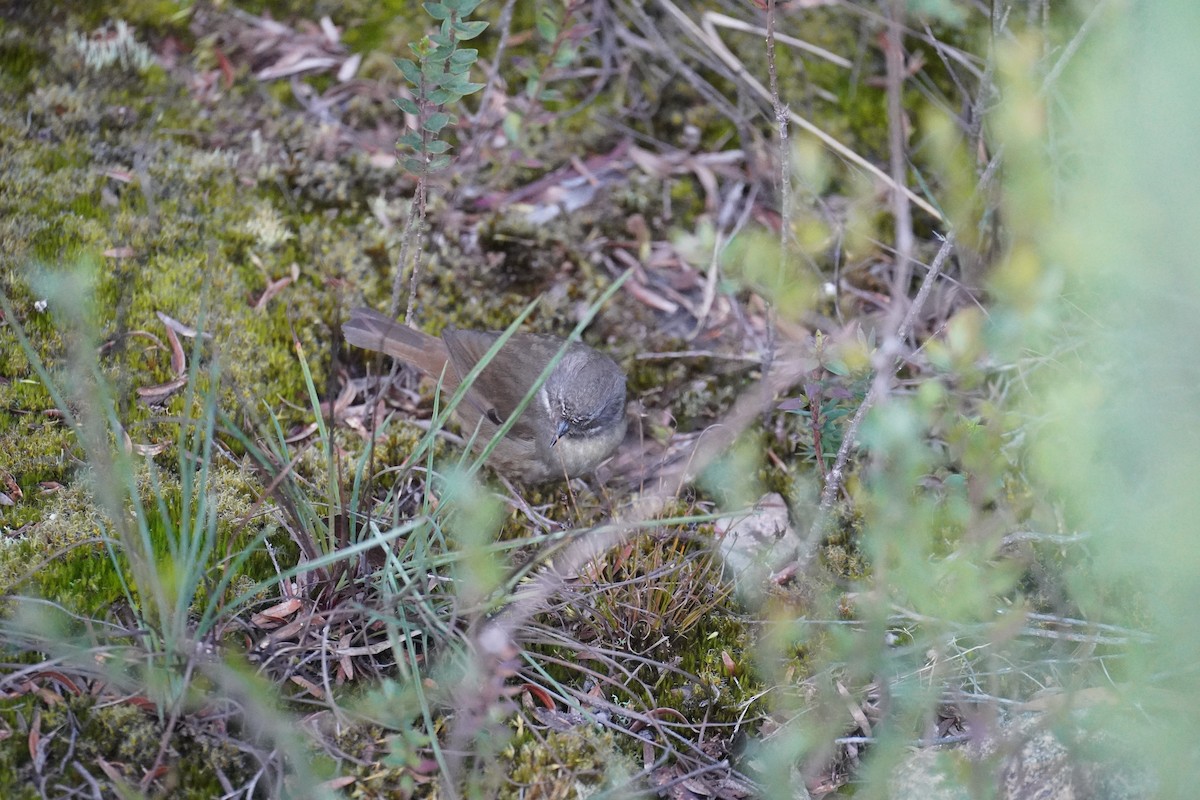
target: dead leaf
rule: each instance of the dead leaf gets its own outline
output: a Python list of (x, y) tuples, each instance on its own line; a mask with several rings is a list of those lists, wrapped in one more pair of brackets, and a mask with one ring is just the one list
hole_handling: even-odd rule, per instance
[(186, 357), (176, 332), (171, 325), (164, 323), (171, 351), (171, 366), (174, 375), (178, 377), (184, 375), (186, 368)]
[(290, 617), (303, 607), (302, 601), (298, 599), (288, 599), (258, 613), (251, 618), (251, 623), (258, 627), (266, 629), (276, 627), (284, 623)]
[(320, 785), (324, 788), (335, 790), (342, 789), (355, 783), (358, 779), (354, 776), (342, 776), (325, 781)]
[(308, 693), (317, 699), (322, 700), (325, 696), (324, 692), (321, 688), (311, 681), (298, 675), (293, 675), (290, 679), (292, 682), (308, 691)]
[(339, 82), (346, 82), (352, 79), (356, 74), (361, 63), (362, 58), (361, 54), (356, 53), (344, 61), (337, 73), (337, 78)]
[[(645, 305), (667, 314), (675, 314), (679, 309), (679, 305), (653, 292), (636, 281), (628, 281), (625, 285), (625, 289), (636, 299)], [(623, 251), (615, 251), (613, 255), (619, 258)]]
[(211, 339), (212, 335), (207, 333), (201, 334), (194, 328), (186, 325), (160, 311), (156, 311), (156, 315), (163, 324), (178, 334), (187, 338), (193, 338), (198, 335), (202, 335), (207, 339)]
[(315, 433), (318, 429), (318, 425), (314, 422), (301, 428), (286, 438), (285, 441), (289, 444), (293, 444), (307, 439)]
[(181, 376), (167, 382), (136, 389), (136, 393), (141, 400), (151, 406), (163, 404), (172, 395), (187, 384), (187, 376)]
[(269, 283), (266, 288), (258, 299), (252, 306), (256, 311), (260, 311), (266, 306), (268, 302), (296, 279), (295, 270), (293, 268), (293, 275), (284, 277)]
[(155, 456), (161, 454), (169, 447), (169, 443), (163, 443), (157, 444), (131, 444), (131, 452), (144, 457)]
[(303, 72), (323, 70), (338, 64), (340, 59), (325, 57), (294, 58), (292, 53), (288, 55), (275, 64), (256, 73), (255, 78), (261, 81), (266, 81), (298, 74)]
[(339, 672), (338, 677), (339, 681), (345, 680), (348, 681), (353, 679), (354, 675), (353, 661), (348, 652), (351, 640), (351, 636), (348, 633), (339, 639), (338, 650), (341, 654), (338, 661), (339, 665)]
[(97, 757), (96, 763), (105, 774), (108, 779), (115, 785), (120, 786), (128, 783), (126, 777), (114, 766), (102, 758)]
[(545, 688), (531, 683), (525, 683), (522, 687), (527, 693), (545, 708), (549, 710), (554, 710), (558, 707), (553, 698)]
[(133, 180), (133, 174), (126, 170), (122, 170), (114, 168), (110, 168), (102, 171), (102, 175), (113, 180), (123, 183), (131, 183)]
[(84, 694), (79, 687), (74, 681), (64, 673), (56, 670), (45, 670), (38, 673), (39, 676), (49, 678), (56, 681), (64, 686), (77, 696)]

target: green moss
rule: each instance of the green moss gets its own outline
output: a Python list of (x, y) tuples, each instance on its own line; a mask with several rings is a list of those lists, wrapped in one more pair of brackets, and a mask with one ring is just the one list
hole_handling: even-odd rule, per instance
[[(137, 399), (136, 389), (173, 378), (170, 353), (140, 331), (165, 339), (159, 311), (212, 336), (183, 346), (194, 369), (218, 360), (224, 369), (220, 405), (251, 428), (275, 411), (289, 434), (313, 417), (292, 340), (300, 341), (322, 397), (328, 398), (335, 323), (342, 309), (362, 301), (385, 307), (400, 254), (400, 234), (374, 218), (403, 219), (406, 211), (395, 171), (338, 145), (327, 128), (299, 115), (288, 83), (256, 84), (243, 72), (216, 102), (199, 100), (160, 68), (85, 73), (62, 39), (38, 47), (27, 33), (0, 28), (0, 90), (14, 95), (0, 112), (0, 285), (41, 356), (64, 383), (69, 333), (56, 317), (35, 311), (29, 264), (38, 258), (48, 271), (67, 269), (78, 254), (95, 255), (95, 320), (122, 425), (136, 443), (162, 443), (162, 510), (143, 476), (138, 487), (157, 554), (182, 515), (173, 441), (179, 420), (199, 416), (179, 394), (154, 409)], [(534, 226), (516, 206), (464, 224), (437, 199), (455, 187), (435, 185), (417, 295), (419, 325), (435, 333), (446, 326), (503, 329), (531, 296), (544, 295), (527, 328), (563, 334), (573, 326), (581, 304), (608, 285), (604, 247), (629, 238), (626, 217), (640, 213), (656, 232), (669, 223), (691, 228), (705, 209), (703, 194), (692, 177), (657, 180), (635, 175), (578, 213)], [(755, 642), (711, 556), (675, 534), (709, 535), (706, 526), (646, 535), (608, 561), (583, 615), (547, 621), (613, 652), (631, 651), (677, 665), (695, 676), (650, 675), (624, 699), (632, 708), (676, 708), (696, 724), (754, 717), (749, 702), (762, 688), (747, 655)], [(6, 327), (0, 327), (0, 451), (25, 497), (14, 509), (2, 509), (6, 548), (0, 555), (0, 584), (8, 588), (34, 565), (48, 563), (21, 587), (94, 615), (123, 600), (117, 565), (90, 539), (105, 530), (77, 446), (64, 426), (43, 414), (51, 404)], [(463, 184), (508, 188), (541, 176), (547, 167), (614, 146), (617, 138), (596, 120), (645, 102), (658, 107), (637, 125), (648, 135), (675, 142), (689, 124), (701, 128), (701, 148), (726, 147), (735, 124), (689, 87), (669, 90), (635, 74), (636, 88), (614, 80), (585, 112), (546, 124), (531, 114), (509, 157)], [(630, 394), (652, 407), (670, 407), (679, 431), (697, 431), (717, 420), (757, 374), (710, 359), (638, 360), (642, 352), (677, 349), (682, 330), (622, 292), (587, 331), (586, 340), (612, 351), (629, 373)], [(583, 724), (539, 739), (519, 735), (491, 775), (514, 796), (604, 785), (600, 775), (641, 745)], [(877, 162), (886, 154), (883, 92), (835, 66), (783, 57), (779, 68), (783, 86), (828, 86), (829, 97), (814, 93), (790, 104)], [(398, 0), (263, 0), (247, 9), (270, 8), (276, 18), (334, 16), (352, 47), (388, 40), (429, 24), (422, 11)], [(976, 421), (939, 430), (951, 451), (935, 476), (948, 482), (964, 468), (989, 475), (982, 488), (988, 500), (1021, 493), (995, 454), (1009, 429)], [(419, 791), (413, 764), (401, 759), (424, 751), (395, 747), (392, 761), (380, 767), (381, 730), (362, 726), (338, 740), (339, 749), (363, 761), (354, 790), (363, 797)], [(754, 438), (781, 458), (759, 470), (759, 483), (791, 497), (816, 458), (811, 432), (797, 413)], [(154, 753), (161, 730), (120, 705), (110, 717), (83, 707), (97, 754), (145, 769), (137, 748)], [(263, 488), (243, 470), (214, 471), (213, 495), (219, 507), (218, 554), (242, 548), (254, 531), (237, 526)], [(238, 775), (236, 757), (210, 742), (180, 756), (163, 794), (214, 796), (211, 764)], [(862, 519), (845, 514), (823, 546), (823, 564), (840, 579), (860, 580), (870, 572), (860, 542)], [(596, 524), (611, 513), (611, 499), (551, 487), (528, 492), (530, 504), (548, 503), (547, 517), (577, 525)], [(846, 54), (868, 35), (840, 11), (806, 11), (800, 36)], [(951, 485), (929, 523), (944, 554), (967, 525), (962, 491)], [(299, 446), (289, 468), (300, 489), (320, 497), (328, 466), (318, 449)], [(401, 464), (416, 450), (423, 432), (397, 423), (377, 443), (377, 466)], [(178, 3), (119, 0), (110, 9), (157, 30), (169, 25)], [(792, 619), (810, 611), (822, 574), (798, 589), (774, 588), (775, 609)], [(0, 784), (24, 785), (18, 736), (0, 744)], [(389, 119), (391, 105), (353, 98), (344, 110), (351, 125)], [(235, 594), (275, 570), (265, 552), (258, 552), (235, 579)], [(759, 38), (730, 34), (751, 73), (766, 74)], [(530, 38), (510, 51), (538, 70), (547, 67), (540, 43)], [(216, 68), (216, 42), (198, 42), (191, 68)], [(334, 447), (354, 456), (365, 446), (356, 433), (337, 430)], [(817, 631), (793, 657), (802, 674), (823, 634)], [(262, 309), (255, 306), (268, 284), (288, 276), (292, 281)], [(693, 513), (707, 498), (688, 494), (667, 513)], [(526, 521), (514, 511), (502, 536), (528, 536)], [(589, 90), (580, 83), (549, 111), (567, 110)], [(434, 457), (443, 465), (459, 453), (438, 439)], [(294, 546), (276, 541), (283, 567), (297, 561)], [(862, 74), (876, 74), (878, 52), (868, 49)], [(824, 431), (824, 451), (833, 451), (840, 428)], [(864, 228), (884, 230), (870, 204)], [(533, 25), (528, 6), (520, 8), (517, 29)], [(851, 409), (862, 397), (854, 393), (831, 410)], [(363, 69), (394, 69), (379, 56)], [(560, 679), (578, 684), (580, 673), (558, 671)], [(750, 124), (766, 134), (771, 123), (764, 117)], [(671, 221), (665, 218), (664, 191), (671, 197)], [(76, 0), (78, 13), (100, 13)], [(123, 258), (101, 255), (125, 247)], [(350, 353), (352, 370), (365, 357)], [(63, 487), (42, 495), (48, 481)]]
[(840, 520), (833, 533), (826, 539), (821, 548), (821, 556), (827, 569), (838, 579), (845, 581), (857, 581), (865, 579), (869, 573), (870, 566), (859, 545), (861, 535), (862, 519), (858, 517), (851, 520)]
[[(0, 194), (0, 234), (9, 264), (37, 259), (48, 265), (69, 263), (78, 252), (99, 253), (117, 246), (130, 250), (131, 258), (107, 261), (99, 272), (96, 297), (100, 328), (115, 337), (135, 328), (163, 335), (155, 314), (161, 310), (190, 325), (205, 319), (227, 364), (229, 399), (256, 406), (263, 399), (256, 388), (268, 382), (277, 388), (269, 399), (288, 421), (303, 415), (305, 393), (291, 344), (289, 309), (305, 322), (297, 327), (319, 382), (323, 384), (330, 331), (314, 321), (330, 317), (340, 298), (326, 290), (326, 274), (353, 274), (356, 268), (342, 269), (378, 243), (379, 227), (361, 218), (331, 226), (308, 208), (279, 213), (281, 197), (265, 171), (263, 190), (244, 192), (234, 158), (159, 131), (170, 126), (201, 131), (243, 110), (220, 107), (217, 114), (200, 113), (181, 89), (152, 85), (159, 77), (153, 72), (100, 82), (53, 83), (53, 74), (44, 77), (37, 92), (22, 99), (28, 107), (0, 113), (0, 122), (10, 133), (0, 145), (0, 157), (11, 191)], [(323, 206), (346, 202), (371, 183), (381, 190), (393, 177), (359, 156), (347, 156), (344, 162), (314, 162), (309, 173), (297, 172), (298, 186)], [(270, 281), (287, 275), (293, 265), (316, 263), (264, 312), (250, 305)], [(127, 171), (137, 153), (145, 169), (129, 184), (103, 176), (108, 166)], [(288, 130), (275, 121), (265, 131), (307, 139), (317, 135), (298, 121)], [(46, 144), (19, 134), (30, 118), (51, 131)], [(133, 386), (162, 380), (162, 369), (129, 369)], [(118, 126), (101, 116), (114, 107), (134, 109)], [(272, 239), (263, 220), (271, 216), (290, 237)], [(84, 135), (104, 130), (104, 147), (85, 146)], [(293, 145), (300, 152), (317, 148), (313, 138)], [(145, 364), (114, 364), (117, 372)], [(325, 273), (324, 254), (336, 257)], [(326, 175), (312, 184), (305, 174)], [(137, 405), (124, 406), (141, 416)], [(9, 284), (22, 282), (10, 273)]]
[[(114, 528), (97, 509), (97, 503), (87, 482), (76, 481), (54, 495), (54, 500), (43, 509), (41, 521), (31, 526), (27, 534), (0, 552), (0, 584), (5, 592), (19, 591), (57, 600), (80, 614), (104, 616), (111, 607), (126, 602), (125, 585), (133, 575), (121, 542), (115, 538)], [(210, 502), (216, 502), (217, 536), (207, 569), (212, 573), (212, 587), (224, 572), (223, 563), (227, 555), (247, 546), (255, 531), (241, 523), (261, 489), (241, 471), (219, 466), (210, 472)], [(146, 517), (145, 522), (161, 579), (185, 565), (174, 565), (169, 555), (168, 540), (181, 535), (177, 530), (182, 516), (182, 492), (177, 482), (152, 484), (145, 470), (139, 476), (139, 492)], [(275, 574), (275, 567), (262, 547), (251, 554), (241, 567), (245, 578), (259, 581)], [(284, 540), (273, 543), (285, 556), (294, 547)], [(115, 564), (104, 546), (97, 541), (107, 537), (116, 556)], [(206, 600), (204, 585), (193, 601), (200, 607)], [(232, 588), (226, 591), (229, 600), (237, 594)], [(131, 586), (136, 600), (138, 586)]]
[[(17, 530), (41, 519), (49, 502), (60, 489), (71, 482), (81, 454), (75, 444), (73, 434), (60, 422), (46, 417), (40, 411), (32, 413), (0, 413), (0, 452), (5, 453), (5, 464), (0, 473), (15, 482), (20, 491), (20, 497), (12, 497), (14, 506), (0, 508), (0, 525), (10, 530)], [(0, 402), (26, 394), (38, 394), (26, 384), (0, 389)], [(0, 491), (13, 494), (8, 488), (0, 486)]]
[(638, 773), (637, 761), (620, 752), (612, 732), (585, 724), (578, 724), (561, 731), (552, 730), (540, 737), (524, 736), (504, 753), (509, 771), (497, 797), (508, 799), (531, 797), (558, 798), (585, 795), (607, 788), (618, 788)]
[[(588, 598), (586, 602), (570, 602), (554, 615), (546, 615), (545, 623), (604, 653), (629, 652), (678, 667), (683, 673), (662, 669), (646, 673), (641, 660), (626, 667), (642, 679), (625, 683), (624, 694), (612, 686), (613, 701), (644, 712), (654, 708), (674, 708), (691, 721), (733, 721), (762, 687), (749, 658), (752, 637), (732, 595), (732, 586), (722, 577), (719, 557), (695, 543), (711, 536), (704, 526), (679, 532), (688, 538), (665, 531), (646, 533), (608, 554), (597, 566), (595, 574), (586, 585), (574, 587)], [(577, 685), (583, 676), (566, 665), (546, 663), (547, 672), (568, 685)], [(577, 659), (572, 651), (545, 650), (571, 664)], [(640, 746), (634, 741), (622, 744), (636, 752)]]
[(10, 93), (14, 95), (24, 94), (32, 90), (35, 84), (36, 77), (46, 62), (47, 56), (31, 44), (21, 29), (7, 25), (0, 21), (0, 92)]
[[(367, 800), (413, 797), (418, 787), (427, 782), (428, 778), (420, 768), (423, 760), (420, 748), (428, 746), (428, 741), (413, 729), (389, 735), (383, 727), (374, 724), (350, 723), (339, 727), (337, 734), (332, 739), (333, 751), (348, 757), (339, 764), (338, 775), (354, 778), (354, 783), (346, 788), (351, 797)], [(419, 740), (419, 744), (408, 747), (409, 739)]]
[[(102, 759), (130, 786), (136, 786), (153, 765), (164, 733), (163, 722), (133, 702), (102, 702), (87, 694), (79, 695), (68, 694), (51, 705), (36, 693), (0, 700), (0, 718), (8, 730), (22, 733), (0, 742), (0, 785), (6, 786), (7, 797), (39, 797), (36, 787), (46, 778), (60, 790), (88, 791), (89, 783), (71, 764), (96, 770), (96, 777), (107, 783), (106, 774), (96, 766)], [(179, 798), (210, 798), (223, 794), (218, 774), (238, 786), (252, 778), (259, 763), (211, 724), (177, 726), (169, 742), (167, 770), (155, 783), (161, 790)], [(42, 766), (34, 768), (29, 749), (30, 721), (36, 721)]]

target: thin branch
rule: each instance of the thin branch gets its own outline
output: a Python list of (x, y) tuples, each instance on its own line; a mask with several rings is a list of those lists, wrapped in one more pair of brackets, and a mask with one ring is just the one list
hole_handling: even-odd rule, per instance
[[(844, 479), (846, 465), (857, 438), (857, 433), (866, 414), (876, 401), (876, 387), (879, 383), (874, 383), (847, 427), (833, 467), (829, 473), (829, 478), (822, 492), (818, 513), (810, 530), (810, 542), (818, 541), (823, 532), (835, 499)], [(896, 335), (901, 341), (906, 339), (914, 326), (916, 318), (930, 294), (934, 284), (954, 246), (955, 236), (952, 232), (946, 236), (942, 246), (930, 267), (921, 287)], [(898, 370), (902, 362), (899, 355), (892, 357), (891, 374)]]
[[(765, 100), (770, 100), (770, 92), (747, 69), (725, 44), (716, 31), (713, 21), (707, 13), (703, 17), (699, 27), (679, 9), (667, 0), (659, 0), (665, 10), (698, 42), (708, 46), (730, 69), (734, 70), (737, 80), (747, 86), (756, 94)], [(904, 192), (912, 202), (939, 221), (943, 220), (942, 214), (931, 204), (906, 188), (896, 186), (891, 176), (811, 122), (788, 108), (787, 113), (789, 121), (820, 140), (826, 147), (861, 169), (876, 177), (891, 187)]]
[(779, 138), (780, 192), (781, 227), (780, 234), (780, 258), (785, 260), (790, 249), (792, 210), (791, 172), (790, 163), (788, 109), (780, 97), (777, 72), (775, 40), (776, 4), (775, 0), (768, 0), (766, 42), (770, 92)]

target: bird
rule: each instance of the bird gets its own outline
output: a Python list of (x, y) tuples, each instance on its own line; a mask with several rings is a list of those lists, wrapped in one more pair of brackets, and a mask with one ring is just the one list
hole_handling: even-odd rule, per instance
[[(510, 336), (477, 376), (453, 413), (469, 437), (474, 432), (475, 450), (482, 451), (528, 393), (553, 357), (562, 349), (564, 354), (502, 439), (497, 442), (486, 462), (501, 475), (534, 485), (589, 474), (614, 451), (626, 435), (626, 377), (614, 360), (589, 346), (553, 336), (518, 332)], [(342, 328), (346, 343), (368, 350), (380, 352), (401, 360), (440, 381), (444, 392), (452, 394), (502, 334), (498, 332), (446, 328), (440, 337), (431, 336), (366, 306), (353, 309)]]

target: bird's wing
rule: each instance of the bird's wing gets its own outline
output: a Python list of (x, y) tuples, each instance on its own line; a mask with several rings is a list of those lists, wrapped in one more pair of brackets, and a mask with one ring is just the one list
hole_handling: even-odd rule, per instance
[[(520, 333), (510, 337), (495, 358), (483, 369), (469, 395), (475, 395), (474, 401), (486, 418), (496, 425), (503, 424), (513, 412), (530, 387), (562, 344), (561, 340), (536, 334)], [(484, 356), (500, 335), (496, 332), (484, 332), (449, 329), (443, 333), (451, 362), (459, 373), (457, 377), (461, 380)], [(510, 437), (532, 440), (537, 437), (537, 432), (530, 421), (540, 410), (535, 397), (508, 433)], [(512, 368), (512, 358), (519, 358), (519, 368)]]

